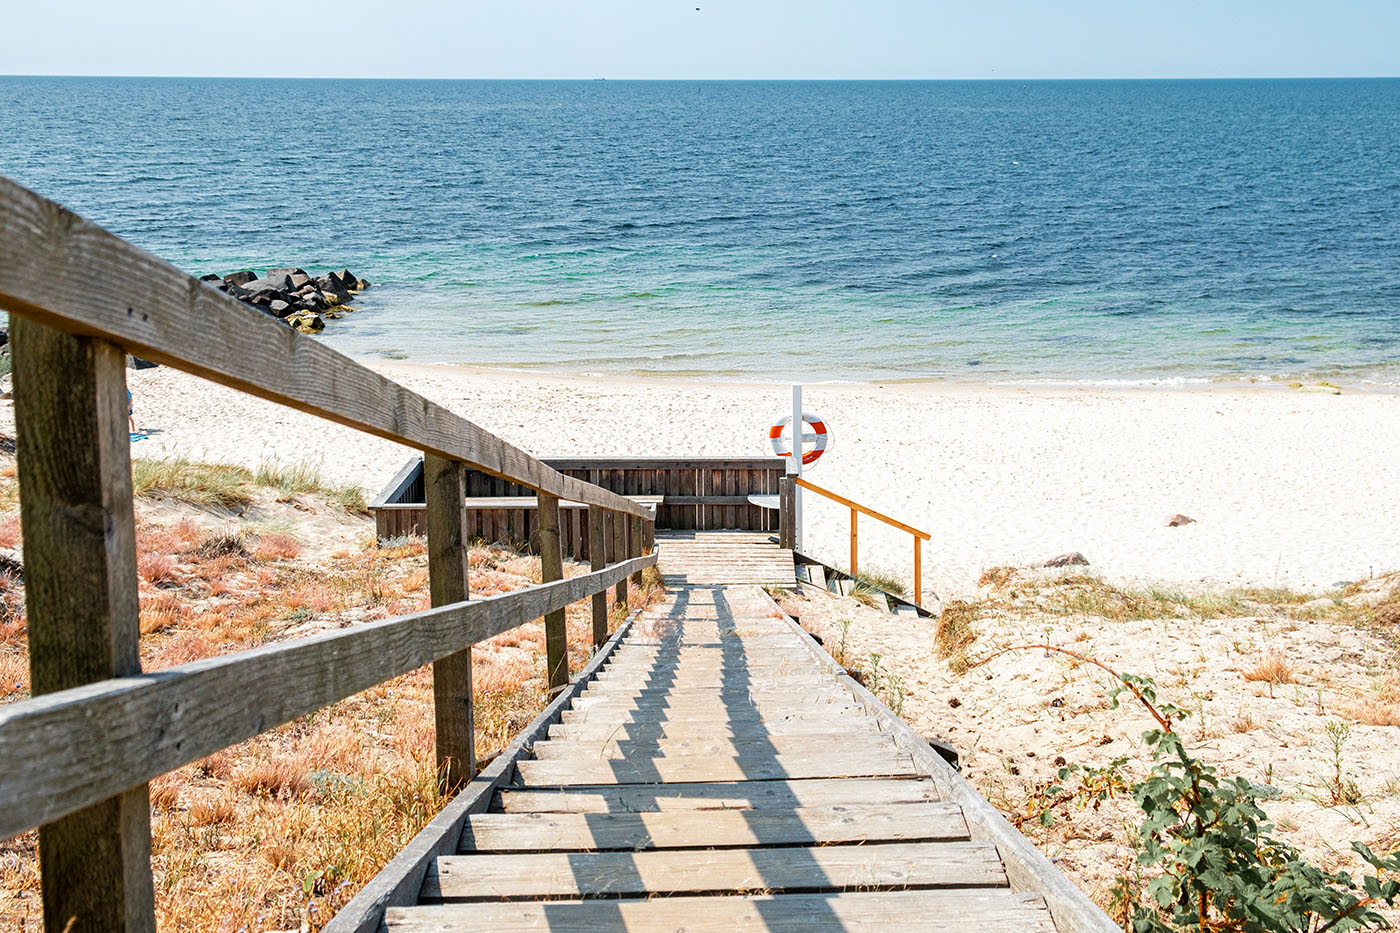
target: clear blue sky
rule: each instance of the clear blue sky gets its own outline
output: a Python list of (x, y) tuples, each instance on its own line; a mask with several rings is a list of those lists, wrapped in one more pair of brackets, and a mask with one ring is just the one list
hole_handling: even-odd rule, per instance
[(51, 74), (524, 78), (999, 78), (1341, 76), (1400, 75), (1400, 0), (804, 0), (335, 0), (129, 0), (9, 0), (0, 74)]

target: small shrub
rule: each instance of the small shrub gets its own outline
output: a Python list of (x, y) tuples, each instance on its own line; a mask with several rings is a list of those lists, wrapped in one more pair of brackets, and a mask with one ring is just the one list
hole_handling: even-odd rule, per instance
[(1259, 661), (1251, 668), (1245, 671), (1243, 675), (1246, 681), (1263, 682), (1273, 685), (1296, 683), (1294, 666), (1278, 648), (1271, 648), (1263, 653)]
[[(1260, 804), (1277, 792), (1239, 777), (1227, 781), (1189, 752), (1175, 727), (1190, 714), (1158, 699), (1151, 679), (1117, 672), (1100, 662), (1056, 646), (1036, 643), (1005, 650), (1051, 650), (1105, 670), (1118, 681), (1110, 697), (1114, 709), (1125, 692), (1143, 704), (1158, 726), (1142, 735), (1154, 762), (1146, 777), (1129, 788), (1145, 817), (1136, 831), (1137, 871), (1120, 879), (1116, 902), (1124, 926), (1136, 933), (1235, 931), (1242, 933), (1309, 933), (1390, 926), (1375, 906), (1395, 904), (1400, 895), (1400, 882), (1387, 877), (1400, 870), (1400, 853), (1380, 857), (1358, 841), (1350, 847), (1376, 872), (1357, 881), (1345, 872), (1328, 872), (1306, 861), (1295, 848), (1269, 835), (1274, 828)], [(1056, 806), (1105, 800), (1117, 792), (1126, 758), (1119, 758), (1104, 768), (1061, 767), (1058, 782), (1046, 789), (1040, 822), (1049, 826)], [(1346, 736), (1344, 725), (1328, 726), (1337, 756), (1337, 776), (1342, 777), (1340, 750)]]
[(153, 585), (173, 580), (176, 563), (172, 556), (162, 553), (141, 553), (137, 559), (137, 567), (140, 578)]
[(270, 533), (259, 536), (254, 554), (255, 558), (262, 561), (293, 559), (299, 555), (301, 548), (300, 542), (294, 537), (288, 534)]

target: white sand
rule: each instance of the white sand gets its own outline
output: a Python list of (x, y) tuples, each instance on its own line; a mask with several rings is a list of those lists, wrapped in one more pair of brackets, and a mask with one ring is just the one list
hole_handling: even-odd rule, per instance
[[(924, 553), (925, 589), (943, 596), (970, 591), (983, 567), (1034, 562), (1078, 549), (1110, 580), (1321, 587), (1400, 568), (1400, 398), (1380, 393), (1310, 394), (1281, 387), (1191, 390), (1087, 390), (899, 385), (809, 385), (805, 402), (833, 426), (835, 446), (808, 475), (811, 480), (933, 533)], [(767, 425), (789, 399), (786, 385), (678, 383), (505, 373), (456, 367), (393, 363), (376, 368), (537, 455), (764, 455)], [(320, 460), (327, 475), (377, 491), (411, 453), (407, 449), (162, 368), (131, 373), (139, 426), (159, 432), (135, 447), (136, 456), (173, 455), (254, 465), (264, 457)], [(848, 511), (808, 494), (806, 550), (843, 566), (847, 563)], [(861, 565), (911, 574), (913, 548), (907, 535), (861, 520)], [(1165, 517), (1179, 511), (1199, 521), (1183, 528), (1164, 527)]]

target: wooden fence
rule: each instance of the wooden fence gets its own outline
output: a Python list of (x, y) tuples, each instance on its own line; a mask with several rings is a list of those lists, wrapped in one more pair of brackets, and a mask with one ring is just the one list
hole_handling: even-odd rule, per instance
[[(153, 777), (432, 662), (439, 766), (451, 787), (471, 777), (474, 767), (470, 645), (543, 616), (550, 685), (568, 683), (563, 609), (591, 597), (595, 646), (607, 639), (606, 592), (656, 562), (620, 534), (604, 542), (605, 514), (635, 542), (649, 541), (653, 511), (623, 496), (562, 473), (481, 428), (193, 278), (8, 179), (0, 178), (0, 309), (10, 313), (32, 699), (0, 707), (0, 838), (38, 826), (45, 930), (154, 931), (148, 783)], [(139, 661), (139, 604), (125, 380), (127, 352), (421, 450), (431, 610), (144, 674)], [(543, 585), (469, 602), (462, 494), (472, 470), (516, 484), (537, 496)], [(559, 500), (585, 505), (596, 559), (587, 575), (562, 579)]]
[[(777, 511), (752, 504), (750, 494), (777, 495), (784, 472), (783, 460), (775, 457), (731, 458), (592, 458), (548, 458), (544, 462), (559, 472), (656, 507), (655, 529), (727, 529), (777, 531)], [(534, 548), (538, 525), (534, 499), (528, 488), (478, 471), (469, 471), (466, 480), (468, 535)], [(421, 461), (415, 458), (406, 463), (370, 504), (380, 539), (423, 533), (425, 512)], [(561, 533), (565, 555), (580, 560), (590, 559), (585, 511), (566, 501), (561, 503)]]

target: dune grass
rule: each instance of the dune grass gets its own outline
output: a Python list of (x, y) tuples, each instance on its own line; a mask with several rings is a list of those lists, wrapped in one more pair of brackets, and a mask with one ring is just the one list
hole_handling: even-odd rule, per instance
[(165, 498), (200, 507), (235, 511), (252, 504), (259, 488), (271, 490), (279, 501), (289, 501), (299, 495), (312, 494), (318, 495), (354, 514), (366, 512), (366, 504), (362, 489), (354, 484), (337, 484), (326, 480), (316, 464), (305, 460), (283, 463), (275, 458), (263, 460), (255, 471), (236, 465), (198, 462), (184, 456), (164, 459), (135, 458), (132, 462), (133, 491), (136, 496)]

